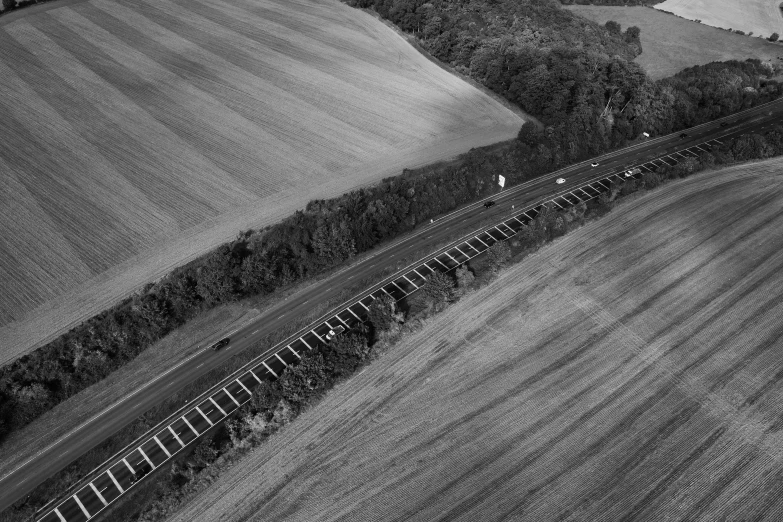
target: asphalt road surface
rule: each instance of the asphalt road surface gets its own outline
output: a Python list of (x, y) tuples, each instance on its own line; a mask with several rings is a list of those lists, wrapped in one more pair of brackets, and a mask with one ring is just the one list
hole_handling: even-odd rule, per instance
[[(491, 216), (499, 221), (513, 213), (512, 204), (518, 209), (541, 201), (570, 188), (574, 188), (602, 174), (606, 175), (714, 139), (730, 138), (752, 131), (763, 130), (783, 120), (783, 99), (718, 121), (686, 130), (687, 138), (680, 137), (681, 132), (660, 138), (653, 138), (637, 144), (506, 189), (490, 198), (497, 203), (488, 209), (483, 206), (486, 199), (464, 207), (423, 226), (404, 239), (379, 248), (376, 253), (353, 267), (306, 289), (268, 310), (252, 323), (234, 332), (226, 332), (231, 338), (230, 346), (216, 352), (207, 347), (143, 388), (135, 390), (123, 401), (97, 415), (34, 456), (10, 469), (0, 470), (0, 509), (4, 509), (25, 495), (41, 482), (116, 432), (143, 413), (200, 376), (287, 323), (293, 318), (300, 317), (320, 303), (336, 298), (342, 289), (396, 265), (397, 260), (444, 241), (458, 229), (468, 231), (478, 228)], [(562, 177), (567, 182), (556, 185), (555, 180)], [(600, 162), (598, 167), (590, 167), (592, 161)], [(721, 122), (728, 122), (728, 126), (721, 126)]]

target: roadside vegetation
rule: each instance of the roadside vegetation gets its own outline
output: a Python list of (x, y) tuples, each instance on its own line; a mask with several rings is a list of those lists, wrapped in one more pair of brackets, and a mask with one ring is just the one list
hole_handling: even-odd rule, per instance
[[(115, 307), (95, 317), (38, 350), (0, 369), (0, 439), (32, 421), (48, 409), (109, 375), (173, 329), (214, 306), (253, 296), (272, 294), (292, 284), (313, 278), (443, 213), (496, 192), (498, 174), (505, 176), (509, 186), (632, 142), (644, 131), (658, 135), (686, 128), (780, 97), (782, 85), (771, 79), (774, 69), (758, 61), (716, 63), (687, 69), (670, 78), (653, 82), (632, 59), (640, 53), (639, 30), (608, 24), (602, 26), (577, 17), (551, 1), (517, 2), (473, 2), (363, 1), (351, 4), (373, 9), (414, 36), (426, 51), (541, 119), (544, 129), (525, 123), (517, 139), (501, 147), (473, 150), (455, 163), (418, 169), (333, 199), (313, 201), (303, 210), (275, 225), (259, 230), (251, 230), (163, 278)], [(778, 134), (752, 137), (699, 161), (678, 165), (673, 176), (705, 166), (781, 153)], [(567, 216), (550, 213), (541, 218), (554, 220), (531, 228), (529, 247), (566, 231)], [(636, 190), (629, 183), (615, 190), (591, 212), (598, 214), (608, 208), (616, 194)], [(26, 513), (45, 496), (35, 493), (28, 502), (19, 502), (11, 510)], [(405, 312), (438, 308), (437, 301), (415, 302)], [(68, 477), (72, 481), (92, 469), (76, 464)], [(662, 180), (657, 173), (644, 181), (648, 187)], [(66, 478), (58, 479), (51, 490), (62, 490)], [(374, 330), (369, 329), (368, 347), (372, 346)]]
[(783, 155), (783, 125), (761, 135), (757, 134), (733, 140), (717, 150), (643, 176), (641, 180), (628, 180), (614, 185), (597, 199), (563, 210), (546, 209), (539, 217), (508, 241), (494, 244), (485, 254), (452, 272), (434, 274), (419, 291), (396, 304), (389, 296), (373, 302), (366, 325), (338, 337), (329, 345), (304, 354), (299, 365), (286, 369), (278, 380), (267, 382), (255, 389), (251, 401), (238, 410), (225, 425), (206, 438), (187, 456), (178, 460), (152, 480), (155, 484), (132, 494), (111, 511), (111, 516), (147, 522), (165, 520), (181, 506), (215, 481), (218, 476), (323, 397), (335, 384), (346, 379), (420, 327), (421, 323), (472, 292), (489, 284), (507, 264), (520, 261), (543, 246), (592, 220), (606, 215), (621, 199), (635, 193), (660, 187), (671, 181), (688, 177), (703, 170), (753, 160)]

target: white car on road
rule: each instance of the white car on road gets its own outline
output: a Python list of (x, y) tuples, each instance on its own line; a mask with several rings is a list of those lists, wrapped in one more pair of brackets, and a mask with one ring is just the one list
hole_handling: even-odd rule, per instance
[(599, 163), (597, 162), (593, 162), (592, 164), (591, 162), (591, 167), (595, 167), (599, 166)]
[(563, 178), (558, 178), (556, 181), (557, 184), (561, 184), (565, 183), (566, 180)]

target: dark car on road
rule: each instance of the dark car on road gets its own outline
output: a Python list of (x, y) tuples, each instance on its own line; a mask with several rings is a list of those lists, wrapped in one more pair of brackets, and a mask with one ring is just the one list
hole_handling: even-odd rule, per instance
[(725, 127), (728, 126), (728, 122), (722, 122), (720, 125), (721, 127)]
[(224, 338), (213, 344), (211, 348), (215, 351), (217, 351), (224, 347), (230, 343), (230, 338)]
[(681, 133), (679, 137), (682, 139), (683, 138), (689, 137), (687, 133)]
[(484, 203), (484, 207), (487, 208), (491, 207), (495, 205), (495, 202), (493, 201), (488, 201)]

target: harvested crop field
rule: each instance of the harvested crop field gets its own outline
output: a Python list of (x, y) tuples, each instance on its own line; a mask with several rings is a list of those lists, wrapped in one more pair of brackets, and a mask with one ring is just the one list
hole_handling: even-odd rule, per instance
[(434, 65), (373, 16), (332, 0), (91, 0), (40, 10), (0, 25), (0, 224), (0, 362), (7, 361), (104, 308), (163, 273), (247, 229), (273, 223), (315, 198), (326, 198), (401, 171), (515, 136), (524, 119), (487, 95)]
[(690, 20), (700, 20), (707, 25), (729, 29), (741, 30), (746, 33), (753, 32), (755, 36), (767, 37), (774, 33), (783, 34), (783, 18), (779, 6), (780, 0), (667, 0), (662, 3), (655, 5), (656, 9), (666, 10)]
[(490, 286), (467, 297), (343, 385), (227, 473), (170, 520), (181, 521), (443, 520), (606, 521), (633, 520), (780, 520), (783, 515), (783, 261), (783, 158), (695, 176), (624, 204), (618, 210), (547, 247), (506, 272)]
[(566, 8), (590, 20), (603, 24), (610, 20), (620, 23), (623, 29), (632, 26), (638, 26), (641, 30), (642, 54), (635, 59), (653, 79), (658, 79), (672, 75), (685, 68), (697, 65), (703, 65), (714, 61), (739, 60), (754, 58), (775, 64), (783, 64), (779, 57), (783, 57), (783, 46), (762, 39), (739, 35), (671, 15), (651, 8), (639, 6), (581, 6), (573, 5)]

